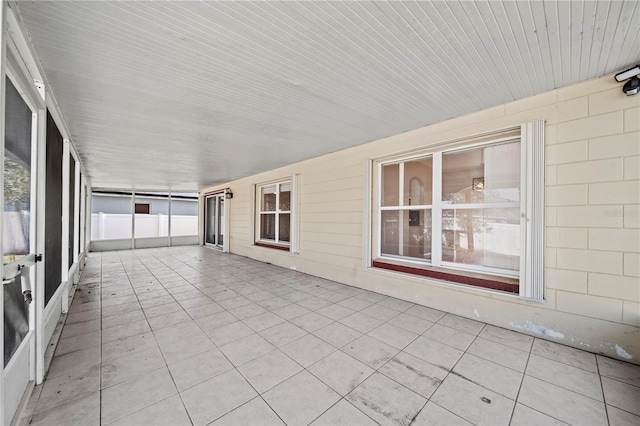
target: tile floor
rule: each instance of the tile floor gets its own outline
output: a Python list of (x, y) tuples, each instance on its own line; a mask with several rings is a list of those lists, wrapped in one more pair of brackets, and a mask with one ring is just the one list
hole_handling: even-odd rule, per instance
[(640, 424), (640, 367), (588, 353), (411, 303), (236, 256), (198, 247), (183, 247), (91, 254), (71, 308), (46, 381), (34, 390), (33, 425), (73, 424), (104, 425), (359, 425), (530, 424), (621, 425)]

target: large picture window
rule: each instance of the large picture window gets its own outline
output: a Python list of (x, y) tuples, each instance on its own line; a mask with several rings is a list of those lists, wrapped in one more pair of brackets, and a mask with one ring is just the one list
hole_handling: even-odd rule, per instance
[[(452, 144), (441, 149), (380, 161), (378, 165), (378, 247), (373, 264), (380, 267), (517, 293), (534, 298), (541, 298), (542, 291), (531, 292), (531, 286), (534, 281), (541, 287), (541, 281), (527, 264), (527, 255), (540, 246), (542, 237), (532, 238), (532, 222), (537, 229), (542, 229), (542, 212), (534, 213), (533, 208), (542, 205), (543, 180), (540, 184), (541, 171), (533, 172), (544, 162), (527, 160), (543, 147), (541, 131), (536, 140), (532, 138), (528, 152), (521, 130), (517, 129), (488, 137)], [(519, 287), (523, 278), (528, 281), (528, 291), (523, 293)], [(532, 176), (539, 181), (533, 186)], [(538, 123), (536, 129), (543, 125)]]
[(259, 212), (257, 236), (257, 242), (273, 243), (288, 246), (291, 239), (291, 198), (292, 186), (291, 181), (284, 181), (260, 186), (257, 188), (258, 198)]

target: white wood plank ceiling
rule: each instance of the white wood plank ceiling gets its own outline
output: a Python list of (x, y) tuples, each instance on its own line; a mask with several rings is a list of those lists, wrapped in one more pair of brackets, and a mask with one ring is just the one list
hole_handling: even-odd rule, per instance
[(14, 4), (22, 18), (94, 187), (190, 190), (227, 181), (366, 142), (623, 69), (640, 62), (640, 4), (636, 1), (544, 1), (339, 2), (83, 1), (20, 1)]

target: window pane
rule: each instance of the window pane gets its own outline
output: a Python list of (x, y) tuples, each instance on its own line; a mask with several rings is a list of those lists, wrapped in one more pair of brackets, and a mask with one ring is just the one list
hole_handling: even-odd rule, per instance
[(431, 260), (431, 210), (391, 211), (384, 210), (382, 214), (381, 249), (381, 254), (399, 256), (424, 260)]
[(132, 238), (132, 198), (131, 194), (125, 194), (98, 192), (94, 192), (92, 198), (92, 213), (91, 240), (121, 239)]
[(290, 202), (291, 200), (291, 183), (280, 184), (279, 205), (279, 211), (291, 211), (291, 206)]
[(431, 157), (420, 160), (410, 161), (404, 163), (404, 206), (415, 205), (432, 205), (432, 178), (433, 174), (432, 167), (433, 159)]
[(382, 206), (399, 206), (399, 164), (390, 164), (382, 167)]
[[(171, 236), (189, 236), (198, 235), (198, 193), (171, 193)], [(153, 207), (150, 212), (153, 214)]]
[(400, 255), (400, 249), (399, 245), (400, 241), (399, 227), (400, 223), (400, 211), (390, 211), (386, 210), (381, 212), (381, 254), (394, 255)]
[(276, 185), (269, 185), (271, 186), (261, 187), (261, 211), (276, 211)]
[(402, 212), (403, 220), (402, 219), (403, 237), (403, 247), (402, 256), (425, 260), (431, 260), (431, 210), (413, 210)]
[(268, 240), (275, 240), (275, 220), (276, 214), (262, 214), (260, 220), (261, 221), (260, 226), (260, 238)]
[(507, 209), (447, 209), (443, 211), (442, 261), (448, 262), (518, 271), (520, 260), (520, 223), (519, 208), (509, 208)]
[(32, 113), (10, 80), (6, 77), (5, 124), (4, 190), (3, 239), (3, 264), (7, 264), (29, 253), (30, 245), (31, 153)]
[(279, 214), (279, 242), (290, 242), (290, 214)]
[(443, 160), (442, 193), (443, 201), (454, 204), (500, 202), (520, 202), (520, 142), (514, 142), (506, 144), (484, 147), (458, 152), (443, 154)]

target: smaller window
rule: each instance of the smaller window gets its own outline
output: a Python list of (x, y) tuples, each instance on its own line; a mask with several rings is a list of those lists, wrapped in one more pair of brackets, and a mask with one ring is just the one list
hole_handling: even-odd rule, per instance
[(135, 203), (135, 214), (150, 214), (150, 204), (146, 203)]
[(259, 214), (257, 222), (257, 242), (272, 243), (284, 245), (289, 245), (291, 232), (291, 192), (292, 186), (291, 181), (282, 181), (284, 182), (273, 183), (257, 187)]

